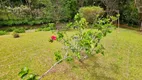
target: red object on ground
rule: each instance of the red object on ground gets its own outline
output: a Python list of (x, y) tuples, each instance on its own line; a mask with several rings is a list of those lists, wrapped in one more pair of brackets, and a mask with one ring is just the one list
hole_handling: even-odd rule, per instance
[(56, 40), (58, 38), (55, 36), (51, 36), (52, 41), (53, 40)]

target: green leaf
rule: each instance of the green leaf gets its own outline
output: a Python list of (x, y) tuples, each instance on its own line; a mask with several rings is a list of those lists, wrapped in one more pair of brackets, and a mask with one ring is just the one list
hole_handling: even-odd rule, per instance
[(63, 39), (64, 36), (62, 32), (59, 32), (57, 33), (58, 37), (57, 39), (59, 40)]
[(29, 73), (29, 69), (27, 67), (23, 67), (25, 68), (22, 68), (18, 75), (22, 78), (23, 78)]
[(73, 61), (73, 58), (70, 56), (66, 59), (68, 62)]
[(56, 61), (58, 61), (62, 59), (61, 52), (59, 51), (55, 52), (54, 53)]
[(81, 18), (79, 14), (80, 13), (77, 13), (74, 18), (75, 21), (79, 21)]
[(31, 74), (27, 80), (33, 80), (35, 76), (36, 75)]
[(34, 74), (30, 74), (27, 80), (37, 80), (36, 77), (36, 75)]
[(100, 31), (97, 35), (97, 38), (101, 39), (103, 35), (102, 34)]
[(96, 52), (97, 54), (100, 53), (100, 49), (97, 49)]

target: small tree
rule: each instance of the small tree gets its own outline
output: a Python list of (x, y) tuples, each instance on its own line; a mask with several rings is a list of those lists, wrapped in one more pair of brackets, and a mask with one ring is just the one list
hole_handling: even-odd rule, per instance
[[(107, 35), (107, 33), (110, 33), (112, 31), (113, 27), (112, 22), (118, 18), (112, 17), (108, 18), (104, 18), (98, 19), (96, 23), (95, 22), (94, 27), (99, 27), (96, 29), (91, 29), (87, 30), (85, 29), (88, 25), (89, 27), (88, 23), (85, 18), (83, 18), (78, 14), (77, 14), (74, 19), (75, 21), (73, 23), (69, 23), (70, 27), (71, 26), (70, 28), (74, 28), (75, 26), (76, 31), (77, 32), (71, 35), (73, 36), (67, 36), (69, 35), (65, 32), (67, 31), (56, 31), (54, 32), (54, 36), (51, 36), (51, 39), (49, 40), (51, 43), (55, 41), (56, 40), (63, 44), (63, 49), (65, 53), (61, 54), (61, 51), (57, 51), (54, 53), (55, 57), (56, 63), (44, 73), (39, 77), (36, 76), (38, 75), (30, 75), (32, 76), (27, 79), (32, 80), (37, 80), (37, 77), (40, 80), (44, 77), (57, 65), (63, 61), (72, 61), (73, 59), (77, 59), (80, 63), (84, 64), (83, 61), (96, 54), (98, 54), (100, 53), (104, 55), (104, 48), (102, 44), (101, 43), (101, 39)], [(24, 70), (23, 68), (19, 74), (22, 79), (25, 79), (28, 74), (29, 74), (29, 71), (26, 67)]]

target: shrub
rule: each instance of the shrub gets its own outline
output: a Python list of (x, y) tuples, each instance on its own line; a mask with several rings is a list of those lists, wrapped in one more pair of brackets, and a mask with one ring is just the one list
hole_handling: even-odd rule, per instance
[(28, 22), (27, 23), (27, 24), (32, 26), (33, 24), (34, 26), (34, 21), (30, 21)]
[(0, 35), (4, 35), (8, 32), (5, 31), (0, 31)]
[(47, 28), (48, 26), (48, 24), (45, 24), (40, 27), (42, 28)]
[(72, 28), (73, 24), (72, 22), (68, 23), (63, 29), (68, 30), (74, 28), (73, 26)]
[(35, 31), (50, 31), (51, 30), (50, 27), (47, 27), (43, 28), (39, 28)]
[(54, 23), (50, 23), (49, 22), (48, 27), (50, 27), (51, 30), (54, 30), (56, 26)]
[(42, 31), (50, 31), (52, 29), (49, 27), (45, 28), (43, 28)]
[(41, 31), (42, 31), (42, 28), (38, 28), (36, 31), (36, 32)]
[(138, 11), (135, 5), (132, 4), (134, 4), (134, 0), (130, 0), (126, 3), (128, 4), (123, 4), (122, 2), (122, 7), (120, 7), (120, 16), (121, 14), (120, 19), (122, 23), (126, 23), (130, 26), (137, 25), (139, 25), (139, 16)]
[(15, 30), (17, 28), (15, 27), (10, 27), (6, 29), (7, 32), (11, 32)]
[(44, 23), (41, 21), (43, 20), (35, 20), (35, 23), (36, 25)]
[(50, 24), (45, 24), (41, 26), (41, 27), (36, 30), (38, 31), (48, 31), (56, 29), (55, 28), (55, 24), (53, 23), (48, 23)]
[(23, 28), (18, 28), (14, 30), (14, 32), (19, 33), (25, 33), (25, 29)]
[(20, 36), (18, 33), (14, 32), (12, 33), (14, 34), (12, 34), (14, 38), (19, 38)]
[(46, 23), (53, 22), (52, 20), (42, 19), (35, 19), (37, 20), (33, 19), (22, 19), (24, 20), (20, 19), (18, 19), (14, 20), (16, 19), (13, 19), (9, 20), (0, 20), (0, 26), (7, 26), (20, 25), (32, 25), (30, 26), (35, 25)]
[(83, 7), (79, 9), (79, 11), (80, 15), (86, 19), (88, 21), (86, 22), (93, 23), (94, 23), (94, 22), (97, 17), (98, 16), (103, 14), (104, 12), (103, 8), (98, 7), (94, 6), (93, 7), (89, 6), (91, 7)]
[(13, 20), (9, 20), (5, 23), (9, 26), (12, 26), (14, 22)]

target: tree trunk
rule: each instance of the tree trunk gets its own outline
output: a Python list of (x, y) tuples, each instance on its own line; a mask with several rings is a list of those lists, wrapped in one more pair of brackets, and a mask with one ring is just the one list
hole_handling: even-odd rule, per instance
[(141, 23), (140, 31), (142, 31), (142, 20)]
[(140, 25), (140, 31), (142, 31), (142, 13), (139, 13)]

